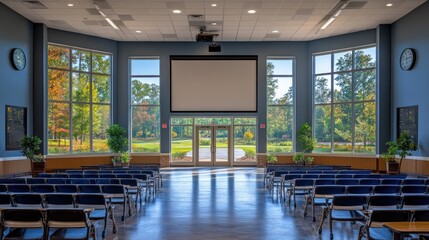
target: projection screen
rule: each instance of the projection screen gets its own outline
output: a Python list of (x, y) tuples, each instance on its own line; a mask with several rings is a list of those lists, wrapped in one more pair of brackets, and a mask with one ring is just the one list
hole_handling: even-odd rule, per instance
[(171, 56), (171, 83), (170, 87), (171, 101), (171, 112), (257, 112), (257, 56), (228, 56), (216, 57), (212, 56), (208, 57), (200, 56)]

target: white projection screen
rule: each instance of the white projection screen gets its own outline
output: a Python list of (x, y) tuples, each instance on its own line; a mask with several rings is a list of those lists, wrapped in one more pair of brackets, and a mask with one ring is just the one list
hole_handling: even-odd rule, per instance
[(228, 56), (216, 57), (212, 56), (208, 57), (200, 56), (171, 56), (171, 83), (170, 87), (171, 101), (171, 112), (257, 112), (257, 56)]

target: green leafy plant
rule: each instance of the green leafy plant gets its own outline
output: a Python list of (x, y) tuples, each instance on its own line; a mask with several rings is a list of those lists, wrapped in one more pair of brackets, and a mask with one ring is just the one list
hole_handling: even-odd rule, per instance
[(40, 153), (40, 145), (42, 141), (39, 137), (35, 136), (32, 137), (26, 136), (20, 141), (19, 145), (21, 149), (21, 153), (28, 159), (32, 160), (34, 162), (43, 162), (43, 157)]
[(244, 154), (245, 152), (245, 157), (249, 159), (251, 159), (255, 158), (256, 155), (255, 150), (251, 149), (247, 149), (243, 148)]
[(297, 139), (299, 144), (300, 144), (302, 151), (302, 153), (297, 153), (293, 158), (293, 160), (297, 163), (301, 163), (305, 165), (312, 162), (314, 157), (306, 156), (306, 154), (311, 153), (314, 149), (316, 145), (316, 142), (312, 135), (312, 131), (311, 126), (309, 123), (304, 123), (300, 128), (298, 131), (298, 135)]
[(182, 159), (186, 156), (187, 152), (185, 151), (177, 151), (179, 152), (174, 152), (172, 155), (173, 159)]
[(384, 153), (384, 158), (389, 161), (396, 161), (396, 155), (399, 155), (400, 158), (399, 163), (399, 171), (400, 171), (403, 159), (405, 159), (407, 155), (408, 156), (412, 156), (411, 150), (412, 151), (418, 150), (418, 146), (414, 138), (406, 132), (402, 132), (397, 140), (388, 142), (385, 144), (389, 147), (388, 148), (386, 153)]
[(108, 134), (108, 139), (107, 143), (110, 149), (110, 150), (114, 155), (112, 162), (121, 162), (120, 157), (120, 152), (125, 150), (128, 144), (127, 134), (125, 129), (117, 124), (113, 124), (106, 130), (107, 136)]
[(277, 161), (277, 156), (274, 154), (268, 154), (267, 157), (267, 162), (270, 163), (276, 163)]
[(125, 163), (129, 163), (132, 158), (130, 155), (131, 154), (127, 151), (123, 152), (122, 152), (119, 157), (119, 162)]

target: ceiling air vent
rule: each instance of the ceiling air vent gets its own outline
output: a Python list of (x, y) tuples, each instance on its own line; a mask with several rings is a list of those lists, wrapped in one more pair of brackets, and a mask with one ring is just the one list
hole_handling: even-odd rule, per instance
[(367, 1), (351, 1), (353, 2), (349, 2), (347, 6), (346, 5), (345, 9), (360, 9), (364, 6), (366, 5)]
[(47, 7), (40, 2), (38, 1), (22, 1), (21, 3), (25, 6), (30, 9), (47, 9)]
[(188, 18), (189, 26), (196, 26), (198, 27), (205, 26), (205, 16), (203, 15), (188, 15)]

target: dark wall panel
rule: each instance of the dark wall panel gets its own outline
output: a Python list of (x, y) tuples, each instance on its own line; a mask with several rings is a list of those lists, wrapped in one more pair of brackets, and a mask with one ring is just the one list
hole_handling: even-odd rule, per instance
[[(392, 46), (391, 55), (392, 99), (391, 136), (396, 139), (396, 109), (399, 107), (419, 105), (418, 136), (419, 149), (413, 155), (425, 156), (429, 156), (429, 125), (427, 124), (429, 121), (429, 59), (428, 55), (429, 51), (429, 33), (427, 24), (429, 21), (429, 3), (427, 2), (422, 5), (407, 15), (396, 22), (392, 26)], [(399, 63), (400, 55), (405, 48), (414, 48), (417, 53), (417, 62), (413, 69), (409, 71), (404, 71), (400, 68)]]
[[(19, 151), (5, 151), (5, 105), (21, 106), (27, 108), (28, 123), (27, 128), (28, 133), (32, 134), (33, 129), (32, 118), (33, 110), (32, 101), (33, 91), (32, 93), (33, 67), (33, 23), (7, 7), (0, 2), (0, 157), (17, 156), (21, 155)], [(20, 71), (15, 70), (12, 65), (10, 59), (10, 53), (13, 48), (21, 48), (24, 52), (26, 56), (26, 67)]]

